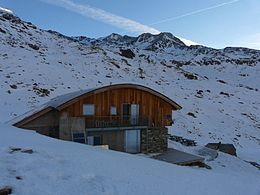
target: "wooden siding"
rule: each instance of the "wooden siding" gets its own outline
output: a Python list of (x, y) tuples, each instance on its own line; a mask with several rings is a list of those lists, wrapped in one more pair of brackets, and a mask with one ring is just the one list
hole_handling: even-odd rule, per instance
[[(151, 123), (155, 126), (164, 126), (171, 125), (171, 120), (166, 119), (168, 115), (172, 115), (173, 106), (161, 98), (151, 93), (139, 89), (129, 88), (123, 88), (119, 89), (112, 89), (104, 91), (97, 93), (93, 92), (86, 95), (79, 99), (74, 103), (65, 108), (61, 109), (61, 113), (67, 114), (70, 117), (74, 117), (83, 116), (83, 104), (95, 104), (95, 116), (110, 116), (110, 106), (115, 106), (117, 109), (117, 116), (122, 116), (122, 103), (135, 104), (139, 104), (139, 117), (148, 117)], [(91, 117), (90, 115), (86, 117)]]
[(88, 131), (87, 136), (101, 136), (102, 141), (102, 145), (108, 145), (110, 149), (118, 151), (120, 151), (124, 152), (125, 150), (124, 146), (124, 142), (125, 138), (124, 137), (124, 132), (126, 131), (120, 131), (116, 130), (114, 131), (101, 131), (89, 132)]
[[(108, 86), (84, 93), (69, 100), (51, 107), (48, 107), (30, 116), (15, 124), (16, 126), (28, 129), (33, 129), (42, 134), (66, 140), (72, 140), (71, 131), (84, 132), (86, 136), (102, 136), (102, 145), (108, 145), (110, 149), (120, 151), (125, 151), (125, 129), (129, 128), (134, 129), (136, 128), (141, 130), (140, 142), (141, 144), (141, 152), (160, 152), (167, 149), (167, 129), (164, 127), (172, 124), (172, 110), (180, 109), (180, 106), (162, 94), (158, 93), (153, 90), (144, 87), (131, 85), (118, 85), (114, 86)], [(139, 118), (123, 117), (123, 104), (139, 104)], [(93, 104), (95, 107), (95, 114), (92, 116), (83, 116), (83, 104)], [(110, 114), (110, 110), (111, 106), (116, 107), (117, 114), (112, 116)], [(131, 114), (131, 108), (129, 111), (129, 117)]]
[(59, 138), (65, 140), (72, 140), (72, 133), (77, 133), (81, 132), (85, 133), (85, 118), (79, 117), (71, 117), (61, 116), (59, 122)]
[(48, 112), (43, 115), (39, 116), (39, 117), (32, 120), (24, 125), (21, 126), (22, 128), (27, 129), (36, 130), (38, 133), (52, 137), (58, 138), (59, 136), (59, 112), (54, 110)]

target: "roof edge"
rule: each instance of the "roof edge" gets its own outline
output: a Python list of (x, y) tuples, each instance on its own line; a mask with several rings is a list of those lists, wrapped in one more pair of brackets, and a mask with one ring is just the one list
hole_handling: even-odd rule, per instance
[(38, 111), (38, 112), (33, 113), (30, 115), (20, 120), (13, 123), (12, 125), (18, 127), (20, 127), (26, 124), (35, 119), (36, 119), (44, 114), (49, 112), (50, 111), (54, 109), (55, 108), (48, 106), (50, 107), (43, 108), (43, 109)]
[(66, 105), (70, 105), (74, 103), (77, 99), (90, 93), (96, 92), (98, 93), (109, 89), (110, 88), (119, 88), (127, 86), (146, 91), (158, 96), (163, 99), (167, 102), (171, 104), (175, 109), (176, 110), (180, 110), (182, 107), (174, 101), (165, 95), (160, 92), (157, 91), (153, 89), (139, 84), (124, 83), (122, 84), (118, 84), (108, 85), (97, 88), (92, 89), (85, 93), (77, 96), (71, 99), (56, 107), (59, 110), (63, 109), (65, 106)]
[[(100, 93), (100, 92), (108, 90), (112, 88), (116, 89), (119, 88), (128, 87), (138, 89), (145, 91), (146, 91), (161, 98), (170, 104), (174, 109), (174, 110), (178, 110), (182, 108), (181, 106), (171, 99), (165, 95), (149, 87), (144, 86), (139, 84), (124, 83), (120, 84), (116, 84), (103, 86), (101, 87), (88, 90), (86, 92), (82, 91), (84, 93), (81, 93), (64, 102), (59, 105), (49, 105), (48, 102), (44, 104), (35, 110), (29, 111), (27, 112), (28, 114), (25, 118), (17, 117), (9, 121), (8, 123), (13, 125), (19, 127), (35, 119), (48, 112), (52, 110), (60, 110), (67, 106), (71, 105), (72, 104), (78, 100), (76, 99), (78, 99), (90, 93)], [(48, 101), (51, 102), (52, 100)]]

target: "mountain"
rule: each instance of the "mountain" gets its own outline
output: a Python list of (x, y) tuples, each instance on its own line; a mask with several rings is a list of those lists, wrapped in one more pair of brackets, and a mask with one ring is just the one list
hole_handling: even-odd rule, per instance
[(0, 11), (0, 18), (0, 109), (0, 122), (5, 122), (61, 94), (68, 93), (73, 91), (116, 83), (132, 82), (148, 86), (165, 94), (181, 105), (183, 109), (173, 114), (175, 124), (168, 130), (173, 134), (196, 140), (200, 144), (205, 144), (209, 142), (216, 142), (233, 143), (237, 149), (238, 155), (241, 159), (260, 161), (260, 113), (259, 109), (260, 101), (259, 97), (260, 69), (260, 51), (246, 48), (235, 47), (229, 47), (222, 49), (215, 49), (199, 45), (187, 46), (179, 39), (170, 33), (163, 33), (156, 35), (145, 33), (137, 37), (123, 36), (116, 34), (112, 34), (106, 37), (95, 39), (84, 37), (69, 37), (53, 31), (47, 31), (39, 28), (29, 22), (25, 22), (10, 12)]
[(112, 34), (106, 37), (100, 38), (96, 40), (94, 39), (90, 39), (86, 37), (85, 38), (79, 37), (74, 37), (74, 39), (79, 40), (80, 43), (88, 45), (88, 44), (97, 45), (104, 45), (120, 47), (132, 47), (140, 49), (151, 50), (155, 51), (155, 50), (168, 48), (185, 46), (185, 45), (181, 40), (174, 36), (170, 33), (161, 33), (157, 35), (153, 35), (149, 33), (144, 33), (137, 37), (131, 37), (126, 35), (122, 36), (118, 34), (114, 33), (112, 33)]

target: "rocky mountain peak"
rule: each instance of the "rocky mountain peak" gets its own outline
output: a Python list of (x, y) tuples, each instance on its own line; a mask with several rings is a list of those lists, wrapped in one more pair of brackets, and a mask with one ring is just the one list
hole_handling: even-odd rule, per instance
[(9, 14), (14, 15), (13, 11), (10, 10), (2, 7), (0, 7), (0, 14)]
[(138, 37), (137, 42), (149, 42), (154, 44), (155, 43), (166, 43), (166, 42), (180, 45), (185, 46), (185, 44), (179, 39), (170, 33), (168, 32), (164, 32), (160, 33), (156, 35), (155, 35), (148, 33), (144, 33), (139, 36)]
[(136, 37), (129, 36), (125, 35), (123, 36), (119, 34), (113, 33), (106, 37), (99, 38), (95, 40), (93, 39), (89, 40), (89, 38), (82, 39), (81, 37), (74, 37), (82, 43), (87, 44), (91, 43), (97, 45), (104, 45), (122, 47), (130, 47), (149, 50), (154, 50), (154, 51), (159, 49), (163, 50), (164, 49), (178, 47), (184, 47), (186, 46), (181, 40), (170, 33), (168, 32), (164, 32), (159, 34), (155, 35), (148, 33), (144, 33)]
[(118, 41), (122, 40), (123, 36), (119, 34), (115, 33), (113, 33), (103, 38), (101, 38), (102, 40), (107, 41)]

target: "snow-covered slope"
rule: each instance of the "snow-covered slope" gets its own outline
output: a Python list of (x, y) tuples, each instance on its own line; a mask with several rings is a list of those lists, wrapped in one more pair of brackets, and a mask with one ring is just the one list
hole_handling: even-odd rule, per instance
[[(254, 167), (249, 164), (229, 155), (220, 154), (216, 160), (208, 163), (214, 168), (210, 170), (193, 167), (183, 167), (151, 159), (113, 151), (98, 149), (91, 146), (58, 140), (43, 136), (31, 131), (27, 131), (4, 125), (0, 125), (0, 174), (0, 188), (3, 186), (10, 186), (14, 189), (12, 194), (16, 195), (61, 195), (82, 194), (95, 195), (99, 194), (114, 195), (159, 195), (169, 195), (173, 194), (184, 195), (188, 194), (235, 195), (257, 195), (260, 191), (259, 183), (260, 179), (259, 171)], [(32, 149), (33, 153), (28, 153), (22, 152), (27, 149)], [(12, 148), (21, 148), (21, 150), (12, 151)]]
[(227, 48), (219, 50), (200, 46), (187, 46), (177, 38), (168, 33), (162, 33), (158, 35), (143, 34), (137, 37), (124, 36), (113, 34), (105, 38), (93, 39), (82, 37), (67, 37), (56, 32), (43, 30), (7, 12), (0, 12), (0, 21), (0, 121), (5, 122), (61, 94), (108, 84), (130, 82), (146, 85), (167, 95), (181, 105), (183, 109), (174, 114), (175, 124), (169, 128), (171, 133), (194, 139), (201, 144), (205, 144), (209, 142), (219, 142), (232, 143), (237, 147), (239, 157), (260, 162), (260, 113), (259, 109), (260, 101), (259, 94), (260, 84), (260, 51), (244, 48)]

